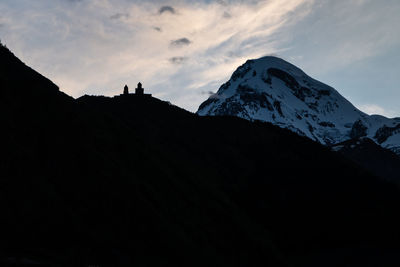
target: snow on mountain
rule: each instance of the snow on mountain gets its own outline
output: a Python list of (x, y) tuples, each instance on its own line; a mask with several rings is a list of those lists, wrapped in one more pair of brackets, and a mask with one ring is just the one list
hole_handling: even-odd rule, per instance
[(352, 138), (369, 137), (382, 146), (400, 154), (400, 118), (391, 119), (378, 115), (368, 115), (360, 111), (333, 88), (310, 77), (297, 67), (277, 57), (268, 56), (255, 60), (249, 60), (235, 71), (230, 80), (221, 86), (217, 93), (201, 104), (197, 113), (202, 116), (237, 116), (245, 119), (266, 121), (308, 137), (325, 145), (335, 144)]

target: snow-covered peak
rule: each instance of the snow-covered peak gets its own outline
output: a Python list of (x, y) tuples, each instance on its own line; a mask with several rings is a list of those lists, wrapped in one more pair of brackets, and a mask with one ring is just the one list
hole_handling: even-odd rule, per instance
[[(235, 71), (229, 81), (222, 85), (219, 90), (201, 105), (197, 113), (201, 115), (219, 116), (224, 115), (236, 116), (250, 120), (258, 120), (270, 122), (284, 128), (290, 129), (297, 133), (308, 137), (323, 144), (329, 145), (340, 142), (354, 137), (367, 136), (389, 148), (400, 147), (400, 143), (382, 144), (392, 138), (393, 133), (397, 134), (397, 126), (400, 122), (394, 119), (389, 119), (382, 116), (370, 116), (360, 111), (333, 88), (312, 78), (297, 67), (277, 57), (268, 56), (255, 60), (249, 60)], [(391, 135), (380, 139), (375, 136), (380, 129), (385, 133), (389, 131)], [(382, 127), (389, 127), (389, 130), (382, 130)]]

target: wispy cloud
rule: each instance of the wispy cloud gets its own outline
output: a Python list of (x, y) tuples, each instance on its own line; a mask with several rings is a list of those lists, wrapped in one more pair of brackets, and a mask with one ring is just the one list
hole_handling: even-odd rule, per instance
[(174, 64), (178, 64), (176, 65), (182, 64), (186, 61), (187, 61), (188, 58), (186, 57), (173, 57), (169, 59), (170, 62)]
[(228, 19), (232, 18), (232, 15), (228, 12), (226, 10), (223, 14), (223, 17), (227, 19)]
[[(355, 62), (376, 56), (385, 51), (389, 46), (400, 45), (400, 39), (397, 35), (392, 33), (399, 31), (397, 28), (400, 23), (400, 16), (396, 15), (400, 12), (400, 3), (396, 0), (388, 0), (383, 3), (378, 1), (364, 0), (350, 0), (348, 1), (322, 1), (315, 3), (312, 10), (307, 19), (298, 24), (292, 32), (293, 34), (292, 41), (293, 52), (297, 52), (301, 50), (303, 54), (303, 61), (308, 68), (316, 72), (329, 72), (336, 68), (346, 66)], [(306, 60), (309, 58), (318, 58), (320, 64), (315, 64), (314, 60)]]
[[(54, 81), (66, 92), (76, 97), (86, 93), (113, 95), (119, 93), (124, 83), (135, 84), (140, 80), (144, 82), (146, 89), (155, 95), (188, 109), (194, 111), (204, 99), (200, 92), (215, 90), (228, 78), (237, 66), (243, 63), (246, 59), (259, 57), (269, 53), (282, 51), (281, 41), (275, 37), (279, 30), (300, 20), (311, 10), (310, 0), (226, 1), (198, 1), (172, 0), (170, 5), (160, 6), (160, 1), (92, 0), (84, 0), (71, 5), (71, 1), (61, 1), (45, 0), (41, 1), (19, 0), (19, 5), (9, 4), (14, 0), (5, 0), (0, 3), (0, 7), (8, 25), (13, 26), (2, 34), (5, 42), (26, 62)], [(170, 47), (179, 47), (179, 56), (177, 50)]]
[(123, 18), (127, 19), (131, 16), (130, 15), (129, 13), (117, 13), (115, 14), (111, 16), (110, 15), (110, 19), (118, 19), (116, 20)]
[(364, 112), (370, 115), (375, 115), (377, 114), (385, 116), (391, 118), (396, 116), (396, 113), (390, 110), (385, 109), (385, 108), (375, 104), (364, 104), (359, 106), (359, 109)]
[(162, 6), (159, 10), (159, 14), (167, 13), (176, 14), (176, 13), (175, 9), (171, 6)]
[(159, 32), (162, 32), (162, 28), (160, 27), (155, 27), (157, 26), (153, 27), (153, 29)]
[(192, 43), (188, 38), (179, 38), (181, 39), (174, 40), (173, 39), (170, 43), (171, 46), (176, 47), (180, 47), (188, 45)]

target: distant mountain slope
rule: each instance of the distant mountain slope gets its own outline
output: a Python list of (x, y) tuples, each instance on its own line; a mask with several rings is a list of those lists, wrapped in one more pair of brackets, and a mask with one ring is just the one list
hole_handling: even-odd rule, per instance
[(313, 79), (295, 66), (281, 59), (269, 56), (254, 60), (249, 60), (235, 71), (229, 81), (220, 87), (217, 93), (213, 95), (199, 107), (198, 114), (216, 116), (227, 115), (236, 116), (250, 120), (258, 120), (270, 122), (283, 128), (287, 128), (295, 132), (327, 145), (341, 142), (353, 138), (367, 136), (382, 146), (400, 154), (400, 119), (389, 119), (379, 115), (369, 116), (356, 108), (333, 88)]
[[(154, 98), (128, 97), (116, 98), (85, 96), (76, 100), (59, 92), (56, 86), (25, 66), (4, 48), (0, 47), (1, 115), (0, 185), (0, 266), (19, 266), (26, 262), (34, 262), (46, 266), (358, 266), (399, 266), (400, 236), (398, 212), (400, 197), (397, 187), (373, 176), (357, 165), (320, 144), (268, 123), (252, 122), (233, 117), (200, 117)], [(16, 72), (7, 69), (15, 64)]]

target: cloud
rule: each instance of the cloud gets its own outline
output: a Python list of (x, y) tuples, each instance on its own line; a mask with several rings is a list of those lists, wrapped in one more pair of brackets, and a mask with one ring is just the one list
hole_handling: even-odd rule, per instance
[(187, 61), (188, 58), (186, 57), (173, 57), (168, 60), (173, 64), (179, 65), (185, 63), (183, 62)]
[(179, 38), (181, 39), (174, 40), (173, 39), (170, 43), (171, 46), (178, 47), (186, 46), (191, 44), (192, 42), (187, 38)]
[[(205, 0), (201, 1), (187, 0), (172, 0), (168, 2), (157, 0), (43, 0), (39, 1), (25, 0), (1, 0), (0, 4), (1, 16), (0, 23), (6, 25), (0, 29), (1, 39), (22, 60), (58, 84), (62, 90), (76, 98), (84, 94), (101, 94), (110, 95), (119, 94), (124, 84), (136, 84), (139, 80), (144, 82), (147, 90), (158, 97), (195, 112), (205, 97), (201, 92), (215, 91), (227, 80), (236, 68), (250, 58), (256, 58), (273, 53), (288, 59), (314, 77), (332, 85), (353, 102), (364, 103), (375, 103), (380, 107), (385, 107), (385, 115), (391, 114), (389, 110), (399, 110), (396, 100), (400, 97), (398, 88), (393, 88), (397, 85), (400, 57), (398, 53), (400, 40), (397, 27), (400, 23), (400, 6), (397, 0), (386, 0), (384, 6), (380, 1), (362, 0), (339, 1), (295, 0)], [(369, 72), (359, 66), (367, 66), (365, 59), (376, 58), (390, 48), (393, 52), (380, 60), (374, 61)], [(190, 41), (189, 45), (184, 42), (178, 46), (171, 45), (171, 40), (177, 41), (180, 36)], [(121, 16), (116, 24), (109, 16), (114, 14), (130, 14), (129, 18)], [(392, 91), (388, 92), (389, 85)]]
[(163, 32), (162, 31), (161, 27), (152, 27), (153, 29), (159, 32)]
[(201, 94), (204, 95), (209, 95), (210, 96), (215, 94), (215, 92), (211, 91), (202, 91)]
[(228, 3), (226, 1), (222, 0), (217, 0), (216, 2), (221, 5), (226, 6), (228, 6)]
[(130, 14), (128, 13), (117, 13), (115, 14), (111, 16), (110, 15), (110, 19), (115, 20), (121, 19), (123, 18), (128, 19), (130, 18)]
[(360, 109), (364, 112), (371, 115), (376, 114), (381, 114), (381, 115), (385, 113), (385, 109), (377, 105), (373, 104), (365, 104), (360, 106)]
[(311, 69), (319, 73), (324, 72), (329, 72), (333, 69), (341, 67), (376, 56), (385, 51), (388, 45), (400, 44), (400, 39), (391, 33), (398, 31), (396, 26), (400, 24), (400, 17), (397, 15), (400, 11), (400, 6), (396, 0), (387, 0), (383, 6), (379, 1), (359, 0), (353, 0), (351, 1), (323, 1), (313, 6), (313, 9), (307, 19), (299, 23), (293, 31), (293, 36), (290, 41), (297, 45), (292, 47), (294, 51), (302, 50), (306, 58), (313, 58), (318, 57), (320, 62), (317, 64), (310, 59), (308, 64)]
[(233, 17), (232, 16), (229, 12), (225, 11), (223, 14), (223, 18), (229, 19)]
[(376, 104), (364, 104), (359, 106), (359, 109), (364, 112), (370, 115), (382, 115), (390, 118), (395, 117), (395, 112), (388, 110)]
[[(45, 0), (41, 1), (21, 0), (21, 5), (9, 5), (5, 0), (0, 2), (0, 10), (4, 10), (2, 17), (7, 16), (4, 21), (10, 29), (2, 37), (9, 47), (25, 62), (58, 84), (61, 90), (76, 97), (86, 94), (101, 94), (110, 95), (119, 94), (124, 84), (135, 84), (141, 80), (149, 93), (194, 112), (204, 99), (200, 92), (215, 91), (227, 80), (235, 69), (249, 58), (256, 58), (269, 53), (278, 53), (282, 50), (281, 41), (276, 34), (283, 28), (295, 23), (303, 18), (309, 9), (308, 0), (231, 1), (226, 6), (212, 1), (199, 1), (195, 4), (190, 0), (172, 1), (175, 7), (165, 6), (159, 9), (159, 1), (135, 1), (118, 0), (80, 1), (80, 5), (72, 5), (66, 1)], [(118, 24), (110, 20), (110, 9), (115, 18), (125, 18), (124, 14), (130, 14), (129, 18), (120, 20)], [(153, 10), (159, 10), (161, 14), (168, 13), (180, 15), (175, 17), (155, 15)], [(236, 19), (226, 19), (221, 16), (226, 12)], [(172, 47), (180, 48), (178, 56)], [(234, 56), (228, 56), (230, 50)]]
[(162, 6), (159, 10), (159, 14), (168, 13), (172, 14), (176, 14), (176, 13), (175, 9), (171, 6)]

